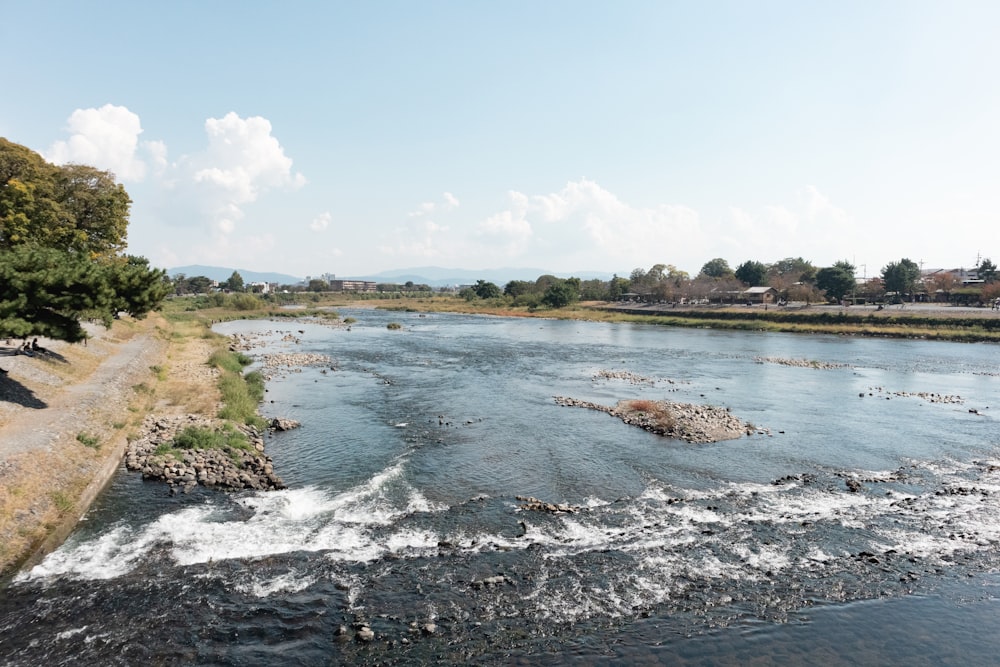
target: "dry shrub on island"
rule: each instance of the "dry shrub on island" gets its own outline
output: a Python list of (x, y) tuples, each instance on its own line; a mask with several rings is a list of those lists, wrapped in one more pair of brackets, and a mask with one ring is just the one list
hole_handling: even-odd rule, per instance
[(645, 399), (635, 399), (620, 402), (620, 410), (633, 413), (643, 421), (659, 431), (666, 433), (672, 431), (676, 424), (676, 418), (666, 403)]

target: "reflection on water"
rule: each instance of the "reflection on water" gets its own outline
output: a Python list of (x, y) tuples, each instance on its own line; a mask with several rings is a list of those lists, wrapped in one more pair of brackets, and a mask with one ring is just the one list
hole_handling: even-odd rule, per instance
[[(289, 489), (268, 494), (222, 494), (201, 490), (177, 499), (123, 471), (67, 544), (7, 589), (0, 605), (0, 653), (13, 664), (134, 661), (255, 664), (280, 658), (303, 664), (409, 662), (481, 663), (660, 662), (671, 664), (840, 664), (972, 664), (995, 653), (997, 633), (967, 633), (969, 619), (995, 616), (994, 575), (1000, 538), (1000, 439), (993, 415), (1000, 406), (995, 346), (665, 329), (625, 325), (359, 311), (351, 330), (318, 324), (236, 321), (219, 330), (262, 335), (254, 354), (291, 350), (329, 355), (333, 367), (284, 372), (269, 383), (264, 413), (300, 420), (303, 428), (272, 436), (267, 447)], [(725, 406), (773, 434), (698, 446), (658, 438), (597, 412), (557, 406), (555, 394), (611, 405), (621, 398), (657, 398)], [(550, 514), (521, 509), (517, 495), (572, 505), (574, 512)], [(774, 357), (836, 364), (830, 369), (759, 362)], [(600, 370), (624, 370), (650, 380), (636, 383), (602, 376)], [(928, 393), (961, 396), (961, 403), (933, 403)], [(372, 644), (355, 639), (362, 624), (376, 633)], [(281, 341), (293, 329), (299, 342)]]

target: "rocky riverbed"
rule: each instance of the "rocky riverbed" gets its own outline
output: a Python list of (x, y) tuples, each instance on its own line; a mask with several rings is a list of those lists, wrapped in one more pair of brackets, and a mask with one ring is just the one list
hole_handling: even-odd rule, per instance
[(193, 415), (186, 415), (166, 417), (151, 415), (144, 421), (140, 437), (130, 441), (125, 456), (126, 469), (141, 472), (144, 479), (164, 480), (175, 491), (180, 490), (186, 493), (198, 485), (229, 490), (273, 490), (285, 488), (281, 479), (275, 474), (271, 459), (264, 454), (264, 441), (261, 433), (255, 428), (241, 425), (234, 427), (245, 436), (250, 445), (248, 449), (229, 448), (183, 449), (173, 446), (176, 436), (189, 426), (214, 431), (224, 428), (226, 421)]
[(727, 408), (708, 405), (697, 405), (667, 401), (637, 400), (623, 400), (610, 407), (578, 399), (556, 396), (555, 401), (561, 406), (580, 407), (601, 411), (622, 419), (625, 423), (639, 427), (656, 434), (697, 444), (736, 439), (745, 435), (771, 435), (767, 428), (759, 428), (736, 417)]
[(826, 370), (842, 368), (850, 368), (850, 365), (841, 363), (831, 363), (814, 360), (777, 357), (770, 356), (768, 357), (756, 356), (753, 360), (759, 364), (769, 363), (794, 367), (800, 367)]

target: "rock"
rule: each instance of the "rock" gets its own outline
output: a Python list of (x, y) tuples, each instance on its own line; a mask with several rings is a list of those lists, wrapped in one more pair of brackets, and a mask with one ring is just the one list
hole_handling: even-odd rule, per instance
[(125, 457), (126, 469), (142, 472), (143, 479), (167, 481), (171, 485), (181, 485), (186, 493), (199, 484), (209, 487), (221, 487), (235, 490), (247, 488), (262, 490), (284, 489), (284, 484), (274, 472), (270, 459), (265, 455), (262, 436), (255, 428), (237, 425), (253, 448), (253, 453), (242, 450), (231, 450), (234, 456), (221, 449), (173, 451), (171, 455), (156, 455), (157, 448), (172, 441), (176, 434), (186, 427), (193, 426), (210, 429), (220, 429), (225, 422), (194, 415), (175, 417), (149, 417), (144, 423), (140, 437), (129, 442)]
[(359, 641), (366, 642), (370, 642), (374, 640), (375, 634), (372, 629), (368, 626), (363, 626), (357, 631), (356, 636)]
[(273, 418), (270, 423), (270, 428), (276, 431), (288, 431), (297, 428), (301, 426), (300, 422), (291, 419), (281, 418)]
[(519, 496), (515, 498), (523, 503), (519, 507), (520, 509), (546, 512), (555, 514), (566, 513), (576, 513), (580, 508), (564, 504), (558, 504), (546, 502), (533, 497)]

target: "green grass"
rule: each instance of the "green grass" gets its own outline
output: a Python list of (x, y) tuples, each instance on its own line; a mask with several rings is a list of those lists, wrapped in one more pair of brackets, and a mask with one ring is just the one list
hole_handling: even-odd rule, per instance
[(76, 435), (77, 442), (78, 441), (85, 446), (95, 449), (99, 448), (100, 444), (100, 441), (98, 437), (82, 432), (81, 432)]
[(74, 502), (67, 494), (61, 491), (55, 491), (50, 494), (50, 496), (55, 506), (60, 513), (68, 513), (74, 506)]
[(230, 424), (225, 424), (219, 429), (213, 429), (195, 426), (188, 426), (175, 436), (171, 444), (173, 448), (190, 450), (199, 449), (236, 449), (248, 451), (253, 450), (246, 435), (236, 429)]
[(200, 450), (222, 450), (237, 464), (242, 463), (242, 452), (253, 452), (254, 450), (246, 435), (227, 423), (218, 429), (196, 426), (188, 426), (175, 436), (173, 440), (159, 444), (154, 452), (156, 456), (167, 458), (182, 459), (185, 451)]
[(252, 359), (242, 353), (223, 350), (218, 350), (211, 355), (208, 363), (220, 370), (219, 386), (223, 402), (223, 407), (218, 414), (221, 418), (262, 428), (266, 426), (266, 420), (256, 413), (258, 406), (264, 395), (264, 380), (261, 374), (256, 371), (242, 376), (242, 368), (251, 363)]

